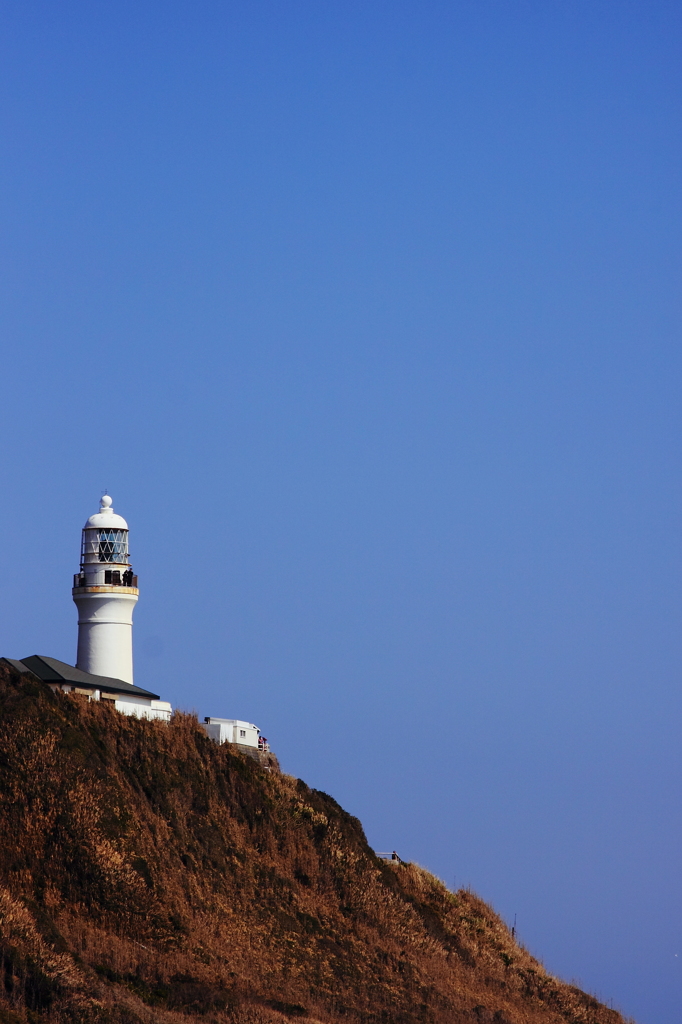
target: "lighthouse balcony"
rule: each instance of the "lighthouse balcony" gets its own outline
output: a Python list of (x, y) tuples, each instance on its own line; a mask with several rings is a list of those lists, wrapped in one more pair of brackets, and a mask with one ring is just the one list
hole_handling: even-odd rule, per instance
[(105, 587), (113, 587), (138, 590), (138, 577), (129, 570), (122, 571), (118, 570), (103, 570), (105, 571), (91, 574), (79, 573), (74, 575), (73, 582), (74, 589), (88, 589)]

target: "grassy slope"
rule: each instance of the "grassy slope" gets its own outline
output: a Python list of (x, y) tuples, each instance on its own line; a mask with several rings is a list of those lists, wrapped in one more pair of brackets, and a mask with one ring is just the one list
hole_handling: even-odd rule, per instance
[(233, 750), (210, 743), (191, 716), (176, 716), (170, 725), (132, 721), (107, 706), (57, 694), (0, 668), (0, 957), (0, 1023), (20, 1021), (145, 1022), (232, 1021), (236, 1024), (261, 1024), (292, 1019), (326, 1022), (411, 1022), (502, 1024), (622, 1024), (622, 1018), (578, 990), (559, 982), (515, 942), (500, 919), (471, 892), (451, 893), (429, 873), (413, 865), (390, 866), (375, 859), (360, 824), (329, 797), (288, 776), (266, 770)]

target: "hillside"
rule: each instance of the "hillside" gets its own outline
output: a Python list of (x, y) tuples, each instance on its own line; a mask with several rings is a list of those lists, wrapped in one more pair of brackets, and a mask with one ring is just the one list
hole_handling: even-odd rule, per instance
[(272, 1024), (289, 1020), (381, 1024), (623, 1024), (620, 1015), (551, 976), (513, 938), (497, 915), (471, 892), (452, 892), (419, 866), (384, 864), (369, 849), (361, 825), (330, 797), (289, 776), (265, 769), (228, 746), (214, 746), (191, 716), (176, 715), (170, 725), (125, 718), (107, 706), (51, 691), (0, 665), (0, 950), (2, 958), (0, 1024), (50, 1021), (107, 1024), (218, 1022)]

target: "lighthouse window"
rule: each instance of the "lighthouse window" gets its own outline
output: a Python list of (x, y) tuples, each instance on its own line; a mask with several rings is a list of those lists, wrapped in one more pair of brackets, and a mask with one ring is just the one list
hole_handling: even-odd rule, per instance
[(106, 531), (100, 531), (98, 541), (98, 556), (100, 562), (127, 563), (127, 540), (126, 531), (120, 530), (108, 530)]

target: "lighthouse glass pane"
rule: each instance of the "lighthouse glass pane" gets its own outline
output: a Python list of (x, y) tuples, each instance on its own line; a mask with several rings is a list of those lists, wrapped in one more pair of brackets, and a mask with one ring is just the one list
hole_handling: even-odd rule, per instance
[(98, 535), (98, 557), (100, 562), (127, 563), (127, 531), (121, 530), (108, 530), (106, 531), (100, 531)]

